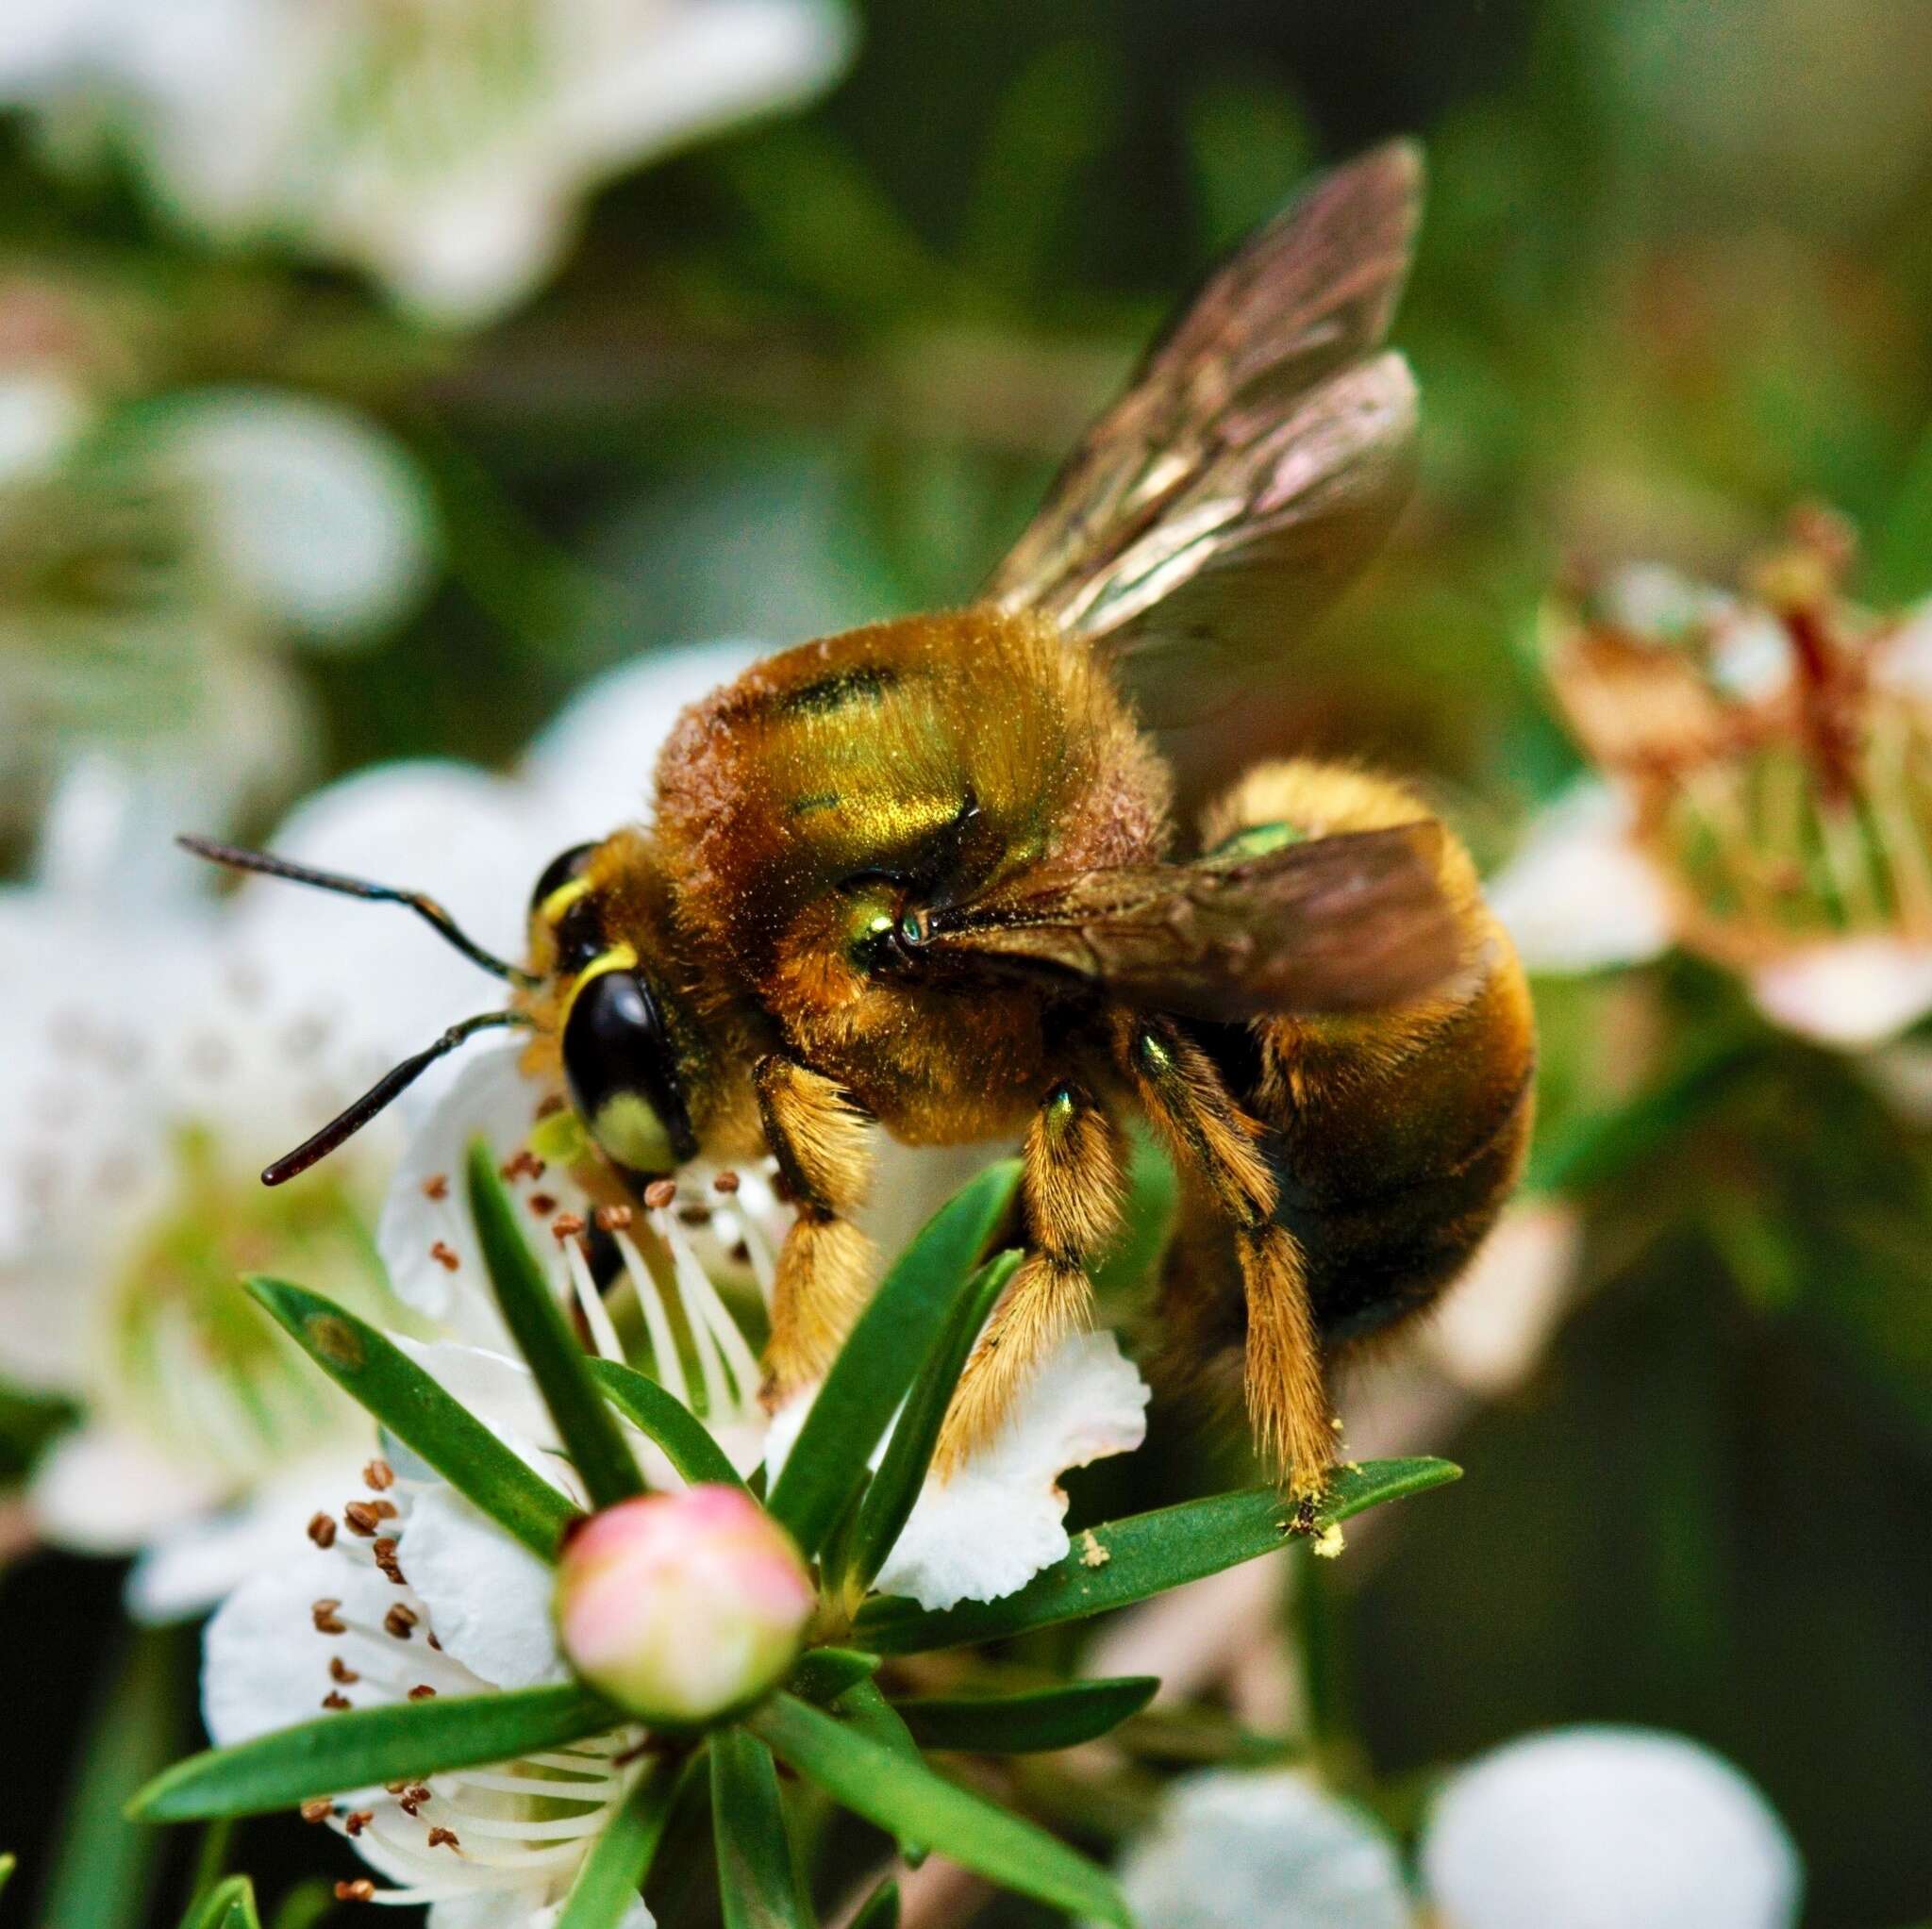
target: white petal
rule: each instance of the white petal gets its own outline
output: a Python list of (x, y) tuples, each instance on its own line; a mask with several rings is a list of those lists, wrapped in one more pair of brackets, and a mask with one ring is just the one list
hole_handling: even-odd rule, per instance
[[(397, 1169), (378, 1222), (378, 1246), (397, 1296), (416, 1310), (441, 1322), (454, 1338), (507, 1354), (513, 1350), (496, 1309), (465, 1198), (464, 1171), (468, 1143), (480, 1134), (504, 1161), (521, 1146), (544, 1094), (520, 1072), (521, 1044), (475, 1049), (451, 1087), (424, 1119)], [(508, 1181), (512, 1197), (525, 1204), (534, 1196), (551, 1197), (561, 1208), (587, 1214), (589, 1202), (564, 1171), (551, 1167), (538, 1182), (522, 1173)], [(534, 1212), (528, 1221), (536, 1239), (549, 1238)]]
[(122, 1554), (137, 1550), (199, 1511), (220, 1504), (224, 1490), (214, 1478), (169, 1459), (139, 1436), (106, 1424), (92, 1424), (62, 1437), (41, 1456), (30, 1484), (29, 1499), (47, 1540), (90, 1554)]
[(561, 1681), (569, 1675), (555, 1640), (550, 1601), (555, 1578), (552, 1570), (449, 1487), (436, 1485), (416, 1495), (399, 1539), (398, 1556), (411, 1587), (429, 1607), (432, 1622), (444, 1650), (486, 1680), (501, 1688), (522, 1688)]
[(148, 426), (152, 454), (200, 491), (226, 567), (267, 608), (320, 637), (341, 638), (395, 620), (420, 591), (426, 578), (431, 538), (430, 515), (422, 481), (395, 445), (347, 411), (314, 400), (269, 391), (236, 389), (206, 391), (172, 402)]
[(435, 1379), (449, 1393), (541, 1472), (546, 1468), (545, 1456), (557, 1450), (556, 1429), (527, 1366), (506, 1352), (448, 1342), (421, 1342), (401, 1335), (391, 1335), (397, 1346)]
[[(1110, 1333), (1075, 1334), (1063, 1340), (1026, 1385), (1002, 1432), (944, 1482), (929, 1479), (876, 1583), (881, 1592), (908, 1594), (928, 1608), (946, 1608), (964, 1599), (992, 1600), (1016, 1590), (1041, 1570), (1066, 1555), (1070, 1544), (1063, 1523), (1067, 1501), (1058, 1483), (1063, 1471), (1138, 1447), (1144, 1438), (1147, 1388)], [(800, 1399), (774, 1417), (766, 1460), (774, 1478), (794, 1441), (810, 1402)]]
[(1629, 807), (1608, 788), (1586, 783), (1575, 788), (1541, 813), (1522, 849), (1486, 887), (1488, 901), (1515, 940), (1529, 970), (1567, 973), (1649, 960), (1668, 947), (1674, 936), (1668, 894), (1656, 870), (1629, 838)]
[[(313, 1604), (324, 1599), (339, 1601), (342, 1620), (376, 1629), (399, 1593), (375, 1568), (335, 1551), (325, 1552), (301, 1540), (301, 1522), (290, 1522), (291, 1552), (261, 1566), (226, 1599), (208, 1622), (204, 1638), (202, 1685), (204, 1721), (216, 1746), (229, 1746), (316, 1717), (330, 1688), (329, 1661), (346, 1651), (343, 1637), (325, 1636), (314, 1627)], [(384, 1698), (366, 1681), (357, 1690), (364, 1700)]]
[(558, 826), (557, 847), (608, 835), (612, 829), (643, 816), (660, 744), (683, 710), (734, 677), (766, 652), (754, 642), (731, 640), (654, 652), (591, 681), (571, 700), (531, 745), (520, 769), (525, 783), (538, 793), (546, 816)]
[(652, 27), (583, 74), (575, 98), (570, 103), (571, 141), (587, 159), (601, 155), (614, 161), (684, 141), (750, 113), (803, 100), (830, 82), (847, 62), (853, 42), (850, 17), (842, 8), (817, 0), (709, 0), (708, 5), (677, 5), (658, 17)]
[(1473, 1265), (1441, 1302), (1425, 1328), (1425, 1343), (1447, 1373), (1461, 1386), (1484, 1397), (1496, 1397), (1521, 1385), (1537, 1365), (1566, 1306), (1581, 1239), (1580, 1218), (1574, 1208), (1559, 1202), (1531, 1199), (1508, 1210), (1482, 1246)]
[(375, 1447), (374, 1429), (356, 1449), (315, 1455), (270, 1480), (229, 1508), (187, 1519), (177, 1530), (158, 1536), (134, 1565), (127, 1581), (126, 1605), (132, 1619), (148, 1623), (175, 1621), (206, 1611), (253, 1574), (277, 1562), (291, 1549), (304, 1524), (318, 1511), (333, 1512), (361, 1490), (360, 1471)]
[[(1369, 1820), (1292, 1770), (1244, 1774), (1220, 1770), (1180, 1779), (1172, 1787), (1154, 1827), (1124, 1855), (1118, 1875), (1140, 1929), (1256, 1929), (1264, 1924), (1293, 1925), (1293, 1929), (1409, 1929), (1413, 1917), (1393, 1845)], [(1541, 1929), (1577, 1929), (1572, 1919), (1551, 1918)]]
[(1794, 1846), (1762, 1795), (1727, 1762), (1682, 1738), (1636, 1728), (1576, 1727), (1518, 1740), (1453, 1776), (1433, 1805), (1422, 1845), (1421, 1867), (1431, 1899), (1455, 1929), (1790, 1929), (1797, 1921), (1803, 1875)]
[[(519, 788), (460, 762), (426, 759), (378, 765), (320, 790), (284, 820), (271, 840), (274, 850), (299, 862), (431, 892), (475, 941), (506, 958), (523, 954), (528, 887), (557, 848), (542, 825), (532, 826)], [(403, 907), (355, 903), (272, 879), (246, 885), (236, 905), (247, 938), (276, 956), (308, 956), (315, 988), (378, 1017), (384, 1039), (405, 1050), (418, 1047), (448, 1022), (500, 1001), (500, 989)]]
[(1754, 999), (1774, 1023), (1826, 1045), (1854, 1050), (1882, 1044), (1932, 1010), (1932, 946), (1886, 938), (1846, 939), (1815, 946), (1758, 969), (1749, 979)]

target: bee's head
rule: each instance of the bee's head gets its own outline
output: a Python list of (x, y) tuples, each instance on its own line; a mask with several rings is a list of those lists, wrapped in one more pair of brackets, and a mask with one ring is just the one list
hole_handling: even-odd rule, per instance
[(427, 1048), (402, 1061), (341, 1115), (262, 1172), (264, 1184), (277, 1185), (306, 1170), (374, 1119), (432, 1065), (481, 1030), (497, 1027), (557, 1028), (569, 1094), (591, 1139), (619, 1165), (641, 1174), (667, 1173), (694, 1156), (698, 1147), (686, 1098), (701, 1056), (692, 1022), (634, 944), (608, 934), (604, 898), (596, 889), (591, 860), (603, 846), (583, 845), (563, 853), (541, 874), (530, 900), (531, 964), (526, 967), (499, 958), (466, 935), (440, 904), (424, 893), (382, 885), (200, 838), (182, 837), (183, 847), (211, 861), (370, 901), (402, 904), (417, 912), (465, 956), (515, 988), (510, 1007), (479, 1014), (451, 1026)]
[(571, 1101), (594, 1142), (619, 1166), (641, 1174), (666, 1174), (694, 1156), (698, 1147), (688, 1103), (695, 1039), (682, 1003), (631, 940), (613, 938), (591, 863), (597, 846), (586, 843), (561, 853), (540, 875), (530, 899), (531, 953), (555, 988), (562, 1068)]

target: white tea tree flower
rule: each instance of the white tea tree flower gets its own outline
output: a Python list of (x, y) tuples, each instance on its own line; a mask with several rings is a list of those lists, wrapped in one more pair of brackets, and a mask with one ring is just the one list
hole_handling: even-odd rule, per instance
[(1852, 547), (1842, 525), (1815, 510), (1794, 518), (1790, 545), (1762, 561), (1740, 595), (1705, 590), (1648, 565), (1610, 575), (1582, 607), (1552, 607), (1545, 623), (1548, 666), (1562, 711), (1598, 772), (1549, 807), (1489, 892), (1532, 971), (1571, 973), (1649, 960), (1678, 944), (1736, 973), (1772, 1023), (1832, 1047), (1862, 1051), (1892, 1039), (1932, 1008), (1932, 611), (1880, 618), (1855, 606), (1841, 592)]
[(1297, 1771), (1208, 1771), (1175, 1783), (1152, 1827), (1123, 1856), (1119, 1876), (1142, 1929), (1241, 1929), (1269, 1921), (1319, 1929), (1792, 1929), (1798, 1919), (1803, 1871), (1788, 1834), (1761, 1794), (1731, 1765), (1690, 1740), (1657, 1730), (1581, 1726), (1527, 1738), (1499, 1749), (1448, 1776), (1431, 1804), (1421, 1839), (1417, 1886), (1407, 1883), (1394, 1841), (1381, 1826)]
[[(202, 1708), (210, 1737), (228, 1746), (332, 1712), (557, 1684), (569, 1678), (549, 1616), (552, 1571), (443, 1482), (402, 1473), (376, 1458), (358, 1484), (308, 1519), (284, 1518), (284, 1545), (262, 1556), (208, 1623), (205, 1638)], [(363, 1876), (338, 1883), (339, 1897), (429, 1906), (430, 1929), (541, 1929), (643, 1771), (642, 1731), (623, 1723), (582, 1740), (481, 1768), (429, 1774), (304, 1802), (303, 1818), (344, 1835), (384, 1885)], [(556, 1459), (512, 1435), (507, 1437), (531, 1466), (576, 1499)], [(640, 1902), (621, 1918), (621, 1929), (646, 1929), (652, 1918)], [(418, 1355), (434, 1365), (437, 1348)]]
[[(483, 1349), (506, 1350), (470, 1215), (457, 1181), (467, 1144), (480, 1136), (497, 1156), (507, 1185), (544, 1240), (554, 1293), (575, 1310), (594, 1350), (610, 1360), (646, 1360), (661, 1385), (702, 1420), (741, 1473), (762, 1462), (776, 1479), (809, 1414), (815, 1389), (808, 1389), (771, 1416), (758, 1400), (762, 1377), (749, 1335), (764, 1323), (786, 1213), (774, 1195), (768, 1165), (723, 1172), (700, 1166), (649, 1187), (636, 1205), (614, 1206), (585, 1185), (597, 1158), (557, 1088), (528, 1069), (520, 1046), (478, 1050), (409, 1143), (383, 1212), (380, 1246), (397, 1294), (419, 1312)], [(1065, 1472), (1141, 1444), (1149, 1389), (1110, 1333), (1070, 1335), (1041, 1367), (1002, 1431), (946, 1478), (931, 1475), (876, 1581), (934, 1609), (1006, 1596), (1067, 1554)], [(902, 1153), (884, 1169), (888, 1183), (920, 1185), (918, 1154)]]
[(1483, 1756), (1450, 1778), (1431, 1806), (1421, 1847), (1421, 1874), (1444, 1929), (1792, 1929), (1799, 1919), (1803, 1870), (1790, 1838), (1764, 1797), (1735, 1767), (1684, 1737), (1641, 1728), (1580, 1726), (1529, 1737)]
[(441, 322), (479, 322), (509, 306), (549, 274), (570, 241), (580, 205), (601, 181), (751, 115), (808, 100), (836, 78), (850, 54), (852, 22), (837, 0), (189, 0), (158, 9), (140, 0), (46, 0), (0, 21), (0, 93), (31, 108), (57, 153), (115, 139), (140, 154), (158, 196), (184, 224), (221, 241), (267, 237), (365, 269), (415, 311)]
[[(474, 999), (475, 969), (396, 911), (328, 900), (263, 880), (217, 904), (192, 891), (193, 860), (171, 851), (178, 892), (135, 887), (126, 816), (155, 809), (142, 788), (89, 773), (64, 788), (41, 882), (0, 892), (0, 1038), (13, 1099), (0, 1123), (0, 1374), (75, 1402), (80, 1424), (44, 1455), (30, 1490), (40, 1530), (52, 1542), (89, 1552), (141, 1555), (130, 1583), (132, 1605), (148, 1617), (197, 1611), (228, 1588), (283, 1521), (369, 1454), (368, 1424), (317, 1378), (242, 1294), (242, 1273), (299, 1277), (362, 1311), (395, 1317), (375, 1237), (378, 1212), (406, 1134), (400, 1119), (380, 1124), (283, 1189), (264, 1189), (258, 1175)], [(389, 766), (331, 786), (288, 821), (286, 843), (350, 868), (394, 864), (403, 877), (426, 882), (481, 932), (514, 945), (525, 886), (558, 846), (634, 807), (657, 744), (686, 698), (746, 652), (703, 649), (629, 670), (591, 688), (533, 749), (525, 773), (507, 779), (448, 764)]]

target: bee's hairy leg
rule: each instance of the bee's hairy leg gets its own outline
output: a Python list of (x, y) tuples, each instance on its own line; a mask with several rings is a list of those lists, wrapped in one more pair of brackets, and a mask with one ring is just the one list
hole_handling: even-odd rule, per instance
[(762, 1400), (769, 1409), (824, 1374), (866, 1302), (873, 1271), (873, 1244), (849, 1218), (862, 1203), (872, 1171), (871, 1122), (836, 1082), (779, 1055), (769, 1055), (755, 1068), (755, 1087), (766, 1140), (797, 1211), (777, 1257)]
[(1214, 1064), (1194, 1042), (1167, 1020), (1123, 1014), (1116, 1027), (1116, 1053), (1150, 1120), (1178, 1161), (1196, 1173), (1233, 1229), (1247, 1311), (1244, 1372), (1245, 1399), (1256, 1438), (1291, 1493), (1304, 1498), (1320, 1492), (1335, 1456), (1336, 1435), (1325, 1388), (1303, 1253), (1291, 1234), (1273, 1221), (1278, 1192), (1274, 1176), (1257, 1147), (1258, 1128), (1234, 1101)]
[(1032, 1371), (1087, 1316), (1091, 1297), (1086, 1265), (1117, 1230), (1124, 1193), (1124, 1167), (1117, 1126), (1090, 1092), (1072, 1080), (1057, 1084), (1032, 1121), (1024, 1148), (1022, 1199), (1028, 1250), (971, 1357), (951, 1404), (935, 1455), (935, 1468), (942, 1479), (997, 1432)]

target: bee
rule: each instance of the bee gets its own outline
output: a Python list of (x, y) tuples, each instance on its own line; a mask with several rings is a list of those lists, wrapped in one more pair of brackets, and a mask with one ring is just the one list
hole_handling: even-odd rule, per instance
[(1291, 665), (1300, 633), (1378, 545), (1407, 496), (1418, 403), (1406, 361), (1381, 346), (1408, 268), (1422, 184), (1417, 150), (1395, 143), (1322, 177), (1213, 275), (1065, 465), (1034, 520), (970, 607), (875, 624), (771, 657), (683, 713), (658, 759), (649, 819), (558, 856), (535, 885), (524, 964), (481, 955), (430, 899), (196, 840), (215, 859), (411, 906), (513, 986), (508, 1008), (458, 1024), (263, 1176), (278, 1183), (341, 1142), (440, 1056), (484, 1025), (526, 1027), (530, 1069), (555, 1076), (610, 1170), (632, 1185), (696, 1159), (771, 1156), (795, 1214), (777, 1260), (764, 1393), (774, 1403), (822, 1376), (868, 1296), (874, 1258), (854, 1221), (866, 1194), (874, 1124), (911, 1147), (1023, 1137), (1023, 1261), (962, 1374), (939, 1453), (942, 1471), (998, 1429), (1029, 1372), (1090, 1311), (1089, 1266), (1115, 1231), (1124, 1194), (1123, 1114), (1139, 1111), (1182, 1173), (1182, 1210), (1156, 1306), (1172, 1355), (1195, 1366), (1239, 1358), (1255, 1439), (1293, 1493), (1318, 1492), (1338, 1449), (1324, 1371), (1336, 1356), (1424, 1309), (1473, 1256), (1520, 1172), (1532, 1114), (1533, 1025), (1524, 976), (1460, 844), (1404, 785), (1346, 764), (1277, 759), (1240, 774), (1189, 830), (1174, 824), (1169, 753), (1208, 747), (1230, 708)]

